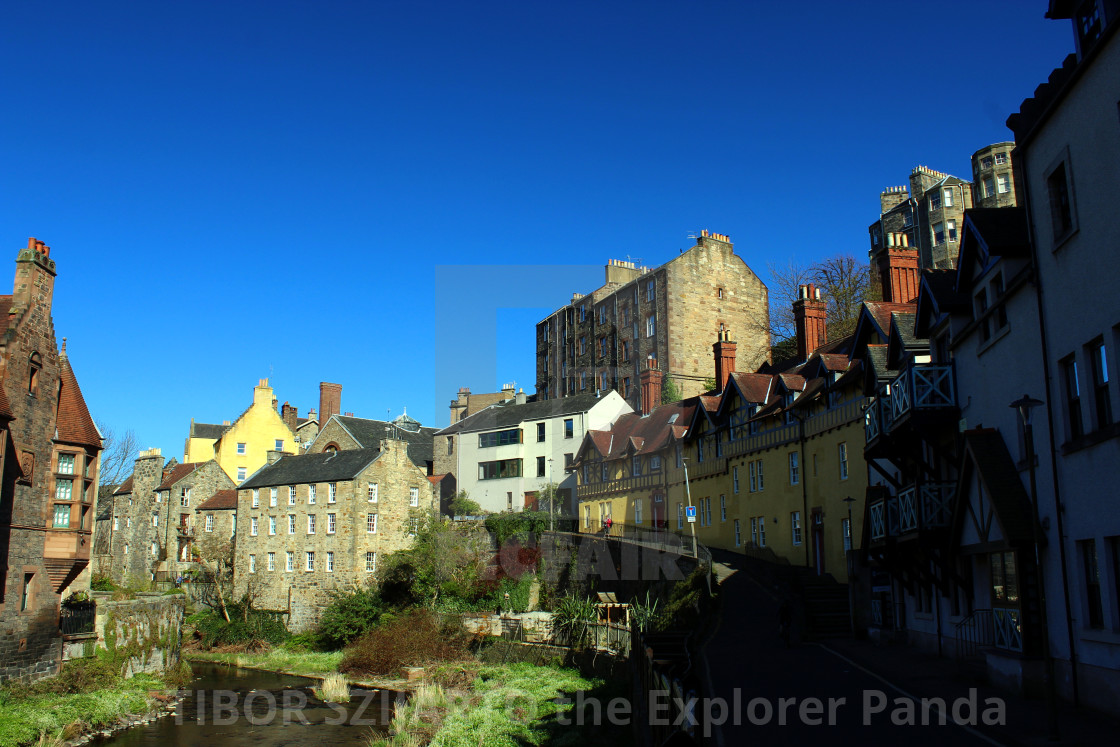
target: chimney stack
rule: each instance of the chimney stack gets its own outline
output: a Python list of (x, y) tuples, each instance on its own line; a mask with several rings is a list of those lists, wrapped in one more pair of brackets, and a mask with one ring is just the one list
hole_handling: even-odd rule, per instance
[(342, 385), (333, 383), (320, 382), (320, 395), (319, 418), (320, 427), (324, 426), (331, 416), (336, 415), (340, 413), (340, 409)]
[(909, 303), (917, 299), (920, 276), (918, 256), (918, 249), (909, 246), (907, 234), (902, 234), (892, 245), (888, 245), (876, 258), (880, 275), (884, 302)]
[(794, 301), (793, 308), (796, 330), (797, 354), (799, 361), (804, 361), (827, 341), (826, 311), (828, 306), (821, 298), (820, 290), (811, 283), (799, 286), (799, 297)]
[(298, 424), (298, 408), (292, 406), (286, 401), (281, 408), (281, 418), (293, 433), (296, 431)]
[(722, 328), (718, 334), (718, 340), (713, 346), (713, 351), (715, 363), (715, 378), (717, 390), (721, 392), (725, 390), (729, 376), (735, 371), (737, 343), (730, 341), (730, 331)]
[(657, 359), (650, 356), (647, 360), (647, 368), (640, 374), (641, 408), (643, 415), (648, 415), (652, 409), (661, 403), (663, 373), (658, 368)]

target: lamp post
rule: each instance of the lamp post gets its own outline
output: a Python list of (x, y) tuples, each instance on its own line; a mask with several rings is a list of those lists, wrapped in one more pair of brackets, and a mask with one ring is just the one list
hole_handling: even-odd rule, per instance
[(1013, 402), (1008, 406), (1017, 410), (1023, 426), (1028, 468), (1031, 499), (1033, 507), (1032, 528), (1040, 615), (1039, 629), (1042, 639), (1042, 652), (1045, 667), (1044, 682), (1047, 700), (1047, 713), (1048, 735), (1050, 741), (1056, 742), (1060, 739), (1057, 716), (1057, 698), (1054, 671), (1054, 665), (1050, 650), (1044, 577), (1041, 554), (1042, 535), (1036, 477), (1032, 417), (1032, 410), (1044, 403), (1025, 394), (1022, 398)]
[[(681, 459), (684, 468), (685, 478), (686, 494), (689, 508), (693, 507), (691, 499), (688, 473), (687, 466), (687, 458), (683, 457)], [(693, 557), (698, 558), (698, 553), (695, 526), (695, 520), (688, 522), (691, 530), (692, 546)]]
[(854, 534), (852, 520), (853, 516), (852, 505), (855, 501), (850, 495), (842, 500), (847, 504), (848, 519), (846, 540), (848, 545), (846, 549), (847, 571), (850, 584), (853, 571), (852, 553), (854, 549)]

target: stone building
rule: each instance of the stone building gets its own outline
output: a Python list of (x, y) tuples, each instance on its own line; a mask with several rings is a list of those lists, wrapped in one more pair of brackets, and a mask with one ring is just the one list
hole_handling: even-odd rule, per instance
[(454, 424), (480, 410), (503, 401), (511, 400), (515, 397), (516, 385), (512, 383), (506, 383), (500, 392), (488, 393), (472, 393), (469, 387), (461, 387), (458, 392), (456, 398), (450, 401), (450, 417), (449, 424)]
[(434, 487), (409, 454), (407, 441), (389, 437), (371, 447), (283, 456), (257, 473), (239, 487), (237, 500), (235, 594), (250, 593), (257, 608), (287, 611), (289, 629), (300, 632), (315, 625), (332, 589), (368, 583), (374, 578), (379, 558), (409, 546), (420, 524), (437, 509)]
[(409, 458), (428, 476), (434, 473), (432, 440), (437, 429), (423, 426), (405, 413), (391, 421), (386, 421), (354, 417), (349, 414), (343, 415), (334, 414), (326, 421), (317, 437), (308, 447), (308, 453), (372, 448), (387, 438), (403, 441), (406, 445)]
[(105, 518), (98, 522), (96, 572), (106, 574), (116, 583), (175, 578), (190, 562), (190, 547), (193, 530), (193, 507), (214, 495), (217, 491), (234, 487), (234, 483), (216, 461), (180, 464), (170, 459), (166, 464), (159, 448), (139, 452), (132, 475), (113, 492), (109, 499), (109, 510), (102, 513)]
[(201, 543), (201, 539), (210, 535), (214, 535), (225, 538), (234, 536), (236, 527), (237, 495), (237, 490), (233, 488), (218, 491), (194, 508), (195, 515), (191, 535), (193, 541), (192, 545), (196, 546)]
[(62, 637), (59, 631), (60, 602), (89, 562), (102, 440), (87, 408), (67, 356), (65, 338), (60, 352), (56, 344), (51, 313), (57, 267), (47, 246), (33, 238), (18, 255), (12, 294), (0, 297), (0, 307), (6, 310), (0, 320), (0, 562), (0, 681), (16, 678), (29, 680), (56, 673), (62, 658)]
[(973, 185), (973, 197), (975, 206), (983, 208), (1006, 207), (1013, 207), (1017, 205), (1012, 159), (1013, 141), (993, 144), (979, 150), (972, 155)]
[(732, 330), (741, 343), (741, 355), (745, 365), (756, 366), (769, 359), (768, 288), (736, 253), (728, 236), (702, 231), (695, 245), (659, 267), (648, 269), (627, 261), (611, 260), (605, 268), (605, 284), (590, 294), (574, 294), (571, 302), (536, 324), (537, 398), (550, 399), (615, 389), (636, 410), (644, 408), (640, 398), (639, 377), (648, 359), (655, 359), (668, 380), (672, 380), (683, 398), (705, 391), (705, 383), (710, 376), (708, 341), (719, 331)]

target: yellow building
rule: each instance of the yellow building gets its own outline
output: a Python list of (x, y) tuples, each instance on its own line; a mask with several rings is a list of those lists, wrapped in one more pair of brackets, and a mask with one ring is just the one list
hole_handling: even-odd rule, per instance
[(203, 462), (215, 459), (230, 478), (239, 484), (266, 464), (268, 451), (297, 453), (294, 435), (277, 410), (277, 403), (267, 379), (261, 379), (254, 389), (252, 404), (231, 424), (227, 421), (221, 425), (215, 425), (191, 422), (191, 429), (185, 445), (184, 463)]

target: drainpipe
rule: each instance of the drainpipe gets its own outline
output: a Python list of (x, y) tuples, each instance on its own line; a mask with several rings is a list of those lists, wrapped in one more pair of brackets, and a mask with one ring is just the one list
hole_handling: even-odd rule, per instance
[[(1049, 445), (1058, 547), (1062, 576), (1063, 596), (1065, 604), (1073, 705), (1079, 705), (1079, 689), (1076, 638), (1073, 626), (1073, 613), (1071, 604), (1068, 565), (1066, 554), (1066, 538), (1063, 519), (1064, 508), (1061, 499), (1058, 474), (1054, 410), (1052, 403), (1052, 375), (1047, 353), (1049, 349), (1046, 323), (1042, 297), (1043, 291), (1039, 274), (1039, 265), (1032, 221), (1028, 219), (1032, 280), (1035, 287), (1039, 319), (1042, 364), (1046, 394), (1047, 425), (1050, 433)], [(1027, 214), (1031, 217), (1034, 213), (1030, 206), (1028, 169), (1026, 159), (1020, 161), (1023, 178), (1023, 197)], [(1034, 459), (1033, 455), (1028, 455), (1028, 459)]]

